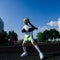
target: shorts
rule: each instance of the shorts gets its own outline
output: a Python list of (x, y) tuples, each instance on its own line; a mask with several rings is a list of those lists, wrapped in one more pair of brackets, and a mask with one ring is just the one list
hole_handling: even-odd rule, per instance
[(32, 42), (33, 44), (34, 40), (32, 35), (27, 35), (29, 36), (25, 37), (23, 43), (30, 42)]

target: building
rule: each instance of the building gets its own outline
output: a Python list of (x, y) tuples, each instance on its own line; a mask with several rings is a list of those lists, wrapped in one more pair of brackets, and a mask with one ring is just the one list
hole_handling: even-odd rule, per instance
[(0, 17), (0, 30), (4, 30), (4, 23)]
[(58, 24), (58, 30), (60, 33), (60, 18), (59, 17), (57, 22)]

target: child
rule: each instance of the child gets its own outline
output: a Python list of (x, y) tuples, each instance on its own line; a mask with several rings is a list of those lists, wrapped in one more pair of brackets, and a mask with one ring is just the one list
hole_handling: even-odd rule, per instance
[(27, 40), (31, 41), (32, 44), (36, 49), (39, 53), (40, 60), (41, 59), (45, 58), (44, 57), (43, 53), (41, 52), (36, 42), (34, 41), (33, 36), (33, 32), (35, 29), (39, 29), (37, 28), (31, 24), (28, 18), (25, 18), (24, 20), (24, 24), (26, 25), (23, 26), (22, 33), (25, 33), (25, 37), (23, 43), (22, 42), (23, 51), (24, 51), (22, 55), (21, 53), (21, 57), (26, 56), (28, 55), (26, 49), (26, 42)]

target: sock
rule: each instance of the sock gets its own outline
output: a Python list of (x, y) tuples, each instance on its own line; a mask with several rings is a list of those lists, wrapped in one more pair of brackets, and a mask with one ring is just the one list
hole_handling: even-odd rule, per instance
[(43, 53), (41, 52), (38, 46), (39, 45), (36, 45), (34, 46), (39, 53), (40, 59), (43, 59), (44, 57)]
[(23, 51), (27, 53), (26, 48), (27, 47), (23, 47)]
[(41, 52), (38, 46), (39, 45), (36, 45), (34, 46), (39, 53), (40, 55)]

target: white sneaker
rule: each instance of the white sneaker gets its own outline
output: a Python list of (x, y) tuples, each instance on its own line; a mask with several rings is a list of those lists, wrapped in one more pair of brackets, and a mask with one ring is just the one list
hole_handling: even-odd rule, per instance
[(40, 52), (39, 56), (41, 60), (44, 59), (44, 56), (42, 52)]
[(27, 52), (23, 52), (21, 55), (21, 57), (27, 56)]

